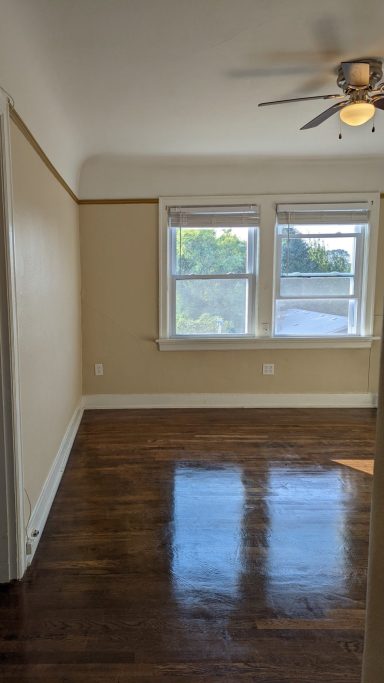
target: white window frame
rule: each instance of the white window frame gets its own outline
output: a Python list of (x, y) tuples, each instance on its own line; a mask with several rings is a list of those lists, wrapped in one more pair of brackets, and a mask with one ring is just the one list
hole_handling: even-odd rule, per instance
[[(345, 348), (370, 348), (373, 340), (378, 339), (374, 334), (374, 304), (380, 199), (379, 192), (358, 192), (352, 193), (289, 194), (163, 197), (159, 199), (159, 331), (158, 348), (163, 351), (278, 349)], [(344, 336), (300, 337), (274, 336), (274, 304), (276, 292), (276, 279), (277, 265), (275, 256), (276, 246), (276, 210), (278, 204), (310, 204), (355, 203), (369, 202), (370, 206), (369, 228), (362, 257), (363, 263), (361, 288), (362, 322), (360, 334)], [(254, 335), (230, 336), (172, 337), (170, 333), (169, 308), (169, 300), (171, 289), (169, 275), (170, 253), (167, 207), (177, 206), (241, 204), (249, 203), (258, 205), (260, 214), (259, 232), (257, 240), (257, 249), (258, 255), (256, 267), (257, 284), (254, 308)]]
[[(275, 330), (276, 326), (276, 305), (277, 301), (286, 301), (303, 299), (308, 300), (325, 299), (330, 300), (334, 299), (357, 300), (357, 314), (354, 324), (355, 330), (348, 333), (348, 337), (359, 335), (362, 328), (364, 310), (362, 298), (362, 284), (364, 277), (364, 252), (369, 230), (369, 226), (365, 227), (359, 232), (342, 233), (342, 237), (351, 237), (355, 239), (355, 266), (354, 273), (346, 273), (344, 277), (349, 278), (353, 277), (354, 287), (354, 291), (353, 295), (349, 294), (339, 295), (306, 295), (288, 296), (282, 295), (280, 290), (281, 276), (282, 242), (287, 237), (278, 233), (278, 223), (276, 223), (275, 252), (275, 280), (273, 314), (273, 336), (276, 338), (292, 338), (297, 335), (281, 334), (277, 334)], [(302, 232), (299, 236), (294, 236), (290, 239), (318, 239), (337, 238), (336, 234), (331, 232), (307, 233)], [(303, 275), (302, 277), (311, 278), (315, 279), (324, 275), (317, 273)], [(341, 335), (322, 335), (325, 337), (337, 338)], [(314, 336), (313, 335), (304, 335), (310, 339)]]
[[(258, 258), (257, 253), (258, 239), (257, 228), (248, 228), (247, 273), (183, 275), (176, 274), (174, 259), (174, 247), (175, 231), (168, 224), (168, 207), (187, 206), (228, 206), (249, 204), (256, 205), (255, 196), (246, 196), (225, 196), (161, 198), (159, 202), (160, 228), (160, 338), (175, 341), (193, 341), (222, 340), (234, 341), (255, 339), (255, 331), (257, 324), (257, 278)], [(246, 332), (242, 334), (214, 335), (182, 335), (176, 334), (175, 324), (176, 302), (176, 283), (180, 280), (246, 280), (248, 285), (247, 293)]]
[[(255, 304), (256, 288), (256, 268), (257, 228), (244, 228), (248, 230), (247, 269), (246, 273), (222, 274), (201, 274), (195, 275), (191, 274), (185, 275), (177, 274), (174, 261), (175, 249), (176, 229), (169, 228), (170, 232), (169, 244), (170, 246), (170, 252), (169, 257), (171, 265), (169, 269), (169, 297), (168, 314), (170, 338), (178, 339), (187, 337), (193, 339), (199, 338), (203, 339), (207, 337), (212, 338), (255, 338), (254, 332), (256, 321), (256, 308)], [(247, 283), (247, 295), (246, 318), (245, 322), (246, 332), (238, 335), (233, 334), (227, 335), (220, 334), (214, 335), (181, 335), (176, 333), (176, 289), (177, 281), (191, 281), (194, 280), (245, 280)]]

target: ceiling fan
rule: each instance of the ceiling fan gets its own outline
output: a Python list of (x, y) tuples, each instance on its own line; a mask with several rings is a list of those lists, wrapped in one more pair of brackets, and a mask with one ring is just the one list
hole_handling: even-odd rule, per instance
[(352, 61), (342, 62), (338, 68), (337, 75), (337, 84), (343, 92), (342, 94), (335, 94), (304, 97), (259, 103), (259, 106), (265, 106), (321, 99), (328, 100), (337, 99), (338, 101), (300, 128), (300, 131), (316, 127), (335, 114), (339, 113), (341, 121), (352, 126), (358, 126), (364, 124), (374, 116), (376, 109), (384, 109), (384, 83), (379, 83), (383, 75), (382, 60), (377, 58), (363, 58)]

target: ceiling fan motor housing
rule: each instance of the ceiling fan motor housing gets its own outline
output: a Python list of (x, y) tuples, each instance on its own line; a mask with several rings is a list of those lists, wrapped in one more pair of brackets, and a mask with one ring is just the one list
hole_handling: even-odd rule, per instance
[(383, 74), (382, 61), (377, 58), (360, 59), (341, 63), (338, 69), (337, 80), (337, 84), (343, 91), (347, 93), (354, 90), (363, 89), (372, 90), (381, 79)]

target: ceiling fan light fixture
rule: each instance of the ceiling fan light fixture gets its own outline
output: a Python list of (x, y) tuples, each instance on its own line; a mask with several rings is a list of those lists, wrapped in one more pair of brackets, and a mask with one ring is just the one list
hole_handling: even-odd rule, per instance
[(365, 101), (355, 102), (349, 104), (341, 109), (340, 113), (340, 117), (341, 121), (348, 125), (353, 126), (358, 126), (363, 124), (370, 120), (374, 116), (375, 108), (373, 104)]

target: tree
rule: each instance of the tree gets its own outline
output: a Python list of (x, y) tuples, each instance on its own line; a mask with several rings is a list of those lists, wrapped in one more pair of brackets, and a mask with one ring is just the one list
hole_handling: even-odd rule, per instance
[[(245, 309), (245, 280), (212, 280), (179, 281), (177, 286), (176, 323), (177, 332), (181, 334), (203, 334), (240, 333), (244, 331)], [(176, 268), (178, 273), (183, 274), (207, 275), (244, 273), (246, 269), (247, 243), (229, 228), (219, 232), (214, 229), (185, 229), (176, 233)]]
[(332, 272), (350, 272), (351, 268), (350, 256), (349, 256), (348, 252), (342, 249), (336, 249), (329, 252), (329, 265)]
[(239, 273), (244, 272), (246, 262), (247, 244), (229, 229), (225, 229), (219, 236), (214, 229), (185, 229), (176, 233), (176, 249), (177, 271), (181, 274), (208, 274)]
[[(312, 265), (307, 243), (301, 239), (295, 239), (283, 238), (282, 243), (281, 266), (281, 273), (307, 272), (312, 272)], [(290, 228), (290, 237), (292, 233), (294, 231)], [(294, 232), (297, 234), (296, 229)]]
[(346, 272), (350, 272), (351, 263), (349, 253), (342, 249), (337, 249), (333, 250), (327, 249), (324, 243), (321, 239), (303, 239), (295, 237), (295, 235), (300, 235), (299, 231), (294, 228), (290, 228), (283, 231), (288, 235), (282, 239), (282, 273), (325, 273), (334, 272), (339, 273)]

